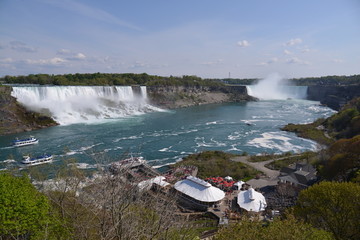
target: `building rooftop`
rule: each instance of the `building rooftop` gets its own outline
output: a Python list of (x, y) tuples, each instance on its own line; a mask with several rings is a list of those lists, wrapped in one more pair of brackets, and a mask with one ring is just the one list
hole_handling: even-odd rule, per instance
[(186, 179), (179, 181), (175, 183), (174, 188), (178, 191), (192, 198), (202, 202), (216, 202), (221, 200), (225, 197), (225, 193), (220, 189), (213, 186), (205, 181), (198, 178), (192, 176), (188, 176)]

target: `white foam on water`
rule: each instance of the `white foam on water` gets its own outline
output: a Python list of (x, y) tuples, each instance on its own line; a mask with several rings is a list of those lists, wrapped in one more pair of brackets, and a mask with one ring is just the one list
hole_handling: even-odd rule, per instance
[(242, 150), (236, 147), (237, 145), (236, 144), (232, 144), (231, 146), (232, 147), (225, 151), (238, 151), (242, 152)]
[(1, 149), (3, 150), (15, 148), (15, 146), (6, 146), (8, 147), (4, 147), (0, 148)]
[(85, 146), (80, 148), (79, 151), (83, 152), (92, 148), (99, 145), (102, 145), (104, 143), (99, 143), (97, 144), (92, 145), (88, 146)]
[(80, 163), (71, 163), (67, 165), (70, 166), (74, 165), (79, 169), (94, 169), (99, 168), (100, 165), (96, 164)]
[(123, 140), (132, 140), (139, 139), (143, 138), (143, 134), (139, 135), (135, 135), (126, 137), (118, 138), (112, 141), (115, 143)]
[[(295, 145), (289, 142), (292, 140), (292, 139), (278, 132), (266, 132), (261, 134), (259, 134), (263, 137), (258, 137), (251, 140), (247, 142), (248, 147), (249, 146), (253, 146), (257, 148), (263, 148), (275, 150), (278, 150), (282, 152), (286, 152), (290, 151), (299, 152), (307, 148), (305, 146)], [(312, 148), (316, 147), (312, 145)]]
[(195, 139), (195, 143), (198, 145), (195, 147), (222, 147), (226, 146), (226, 143), (224, 143), (217, 141), (212, 138), (211, 137), (210, 142), (207, 142), (204, 137), (196, 137)]
[[(65, 155), (69, 156), (74, 155), (79, 153), (76, 151), (70, 151), (65, 154)], [(63, 155), (58, 155), (61, 156)]]
[(4, 163), (8, 163), (17, 162), (13, 159), (8, 159), (3, 161)]
[(245, 135), (239, 132), (234, 132), (232, 133), (231, 134), (227, 136), (227, 139), (232, 141), (241, 139), (241, 138)]
[(173, 150), (172, 149), (173, 146), (171, 146), (169, 147), (160, 149), (160, 150), (157, 151), (162, 152), (175, 152), (175, 153), (179, 151)]

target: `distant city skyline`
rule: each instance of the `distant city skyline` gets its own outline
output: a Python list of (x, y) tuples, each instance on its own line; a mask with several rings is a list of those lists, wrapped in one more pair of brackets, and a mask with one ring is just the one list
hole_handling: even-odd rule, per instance
[(0, 76), (10, 75), (84, 73), (145, 73), (153, 75), (170, 76), (194, 75), (205, 78), (264, 78), (273, 73), (277, 73), (285, 78), (313, 77), (333, 75), (349, 75), (360, 74), (360, 1), (356, 0), (301, 0), (276, 0), (272, 1), (262, 0), (244, 1), (236, 0), (222, 1), (210, 0), (188, 1), (167, 1), (163, 0), (151, 1), (140, 0), (126, 1), (109, 0), (103, 1), (85, 0), (0, 0)]

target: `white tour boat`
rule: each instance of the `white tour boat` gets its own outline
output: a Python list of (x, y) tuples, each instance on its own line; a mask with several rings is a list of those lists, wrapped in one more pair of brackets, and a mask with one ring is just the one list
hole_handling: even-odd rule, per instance
[(30, 138), (23, 139), (19, 139), (17, 138), (13, 141), (13, 145), (17, 147), (22, 146), (30, 145), (32, 144), (36, 144), (38, 143), (38, 139), (37, 139), (32, 136), (28, 137)]
[(30, 158), (30, 156), (23, 156), (23, 160), (21, 162), (23, 165), (28, 166), (32, 166), (47, 163), (52, 162), (54, 156), (45, 154), (44, 155), (36, 157), (37, 158)]

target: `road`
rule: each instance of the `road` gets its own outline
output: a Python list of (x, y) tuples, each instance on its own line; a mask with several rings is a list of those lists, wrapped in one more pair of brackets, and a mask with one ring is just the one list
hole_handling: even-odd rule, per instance
[(243, 163), (252, 167), (264, 173), (268, 178), (272, 180), (277, 178), (278, 177), (280, 172), (275, 170), (272, 170), (264, 166), (267, 164), (272, 162), (276, 160), (280, 160), (281, 158), (266, 160), (268, 161), (256, 162), (252, 162), (248, 161), (249, 157), (245, 156), (238, 156), (240, 157), (235, 157), (231, 159), (232, 161), (239, 162)]
[(280, 173), (280, 171), (274, 170), (272, 170), (264, 166), (267, 164), (277, 160), (281, 160), (286, 158), (299, 156), (297, 155), (291, 155), (293, 156), (289, 156), (271, 159), (266, 161), (258, 162), (252, 162), (248, 161), (250, 157), (248, 156), (241, 156), (232, 158), (231, 160), (236, 162), (240, 162), (250, 166), (257, 170), (258, 170), (262, 172), (267, 176), (265, 178), (263, 177), (259, 179), (252, 179), (246, 182), (255, 188), (259, 188), (270, 185), (277, 185), (278, 179), (278, 177)]

